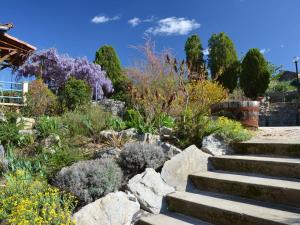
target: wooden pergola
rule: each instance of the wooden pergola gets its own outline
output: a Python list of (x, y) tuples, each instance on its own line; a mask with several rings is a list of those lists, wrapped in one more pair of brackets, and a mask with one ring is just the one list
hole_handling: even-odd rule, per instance
[[(21, 66), (25, 61), (36, 49), (35, 47), (27, 43), (5, 33), (14, 26), (11, 24), (7, 24), (1, 25), (0, 23), (0, 71), (8, 67), (15, 69)], [(0, 105), (11, 106), (18, 106), (16, 107), (22, 106), (26, 104), (26, 94), (28, 91), (28, 82), (25, 81), (21, 83), (13, 82), (0, 81)], [(10, 88), (7, 88), (8, 83), (10, 86)]]
[(27, 43), (7, 34), (8, 33), (0, 33), (0, 71), (8, 67), (15, 68), (16, 68), (23, 64), (24, 62), (36, 49), (35, 47)]

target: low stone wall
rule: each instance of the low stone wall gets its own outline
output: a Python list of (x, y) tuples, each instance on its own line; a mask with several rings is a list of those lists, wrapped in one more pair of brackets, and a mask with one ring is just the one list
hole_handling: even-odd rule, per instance
[(298, 93), (297, 91), (290, 91), (286, 92), (274, 92), (268, 93), (269, 100), (271, 103), (286, 102), (291, 102), (297, 99)]
[(111, 99), (104, 99), (97, 103), (99, 104), (107, 111), (112, 113), (112, 115), (117, 116), (123, 117), (123, 116), (125, 112), (126, 107), (125, 106), (125, 102), (115, 100)]
[(267, 103), (261, 104), (261, 108), (259, 118), (259, 126), (296, 126), (297, 124), (297, 120), (299, 120), (299, 116), (297, 103), (285, 103), (283, 102), (271, 103), (265, 102)]

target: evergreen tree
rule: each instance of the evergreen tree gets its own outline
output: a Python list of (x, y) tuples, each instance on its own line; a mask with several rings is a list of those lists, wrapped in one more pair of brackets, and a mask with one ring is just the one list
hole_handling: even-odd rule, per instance
[(128, 81), (127, 77), (123, 74), (119, 57), (112, 46), (105, 45), (98, 49), (96, 53), (95, 59), (94, 63), (99, 64), (104, 71), (105, 71), (107, 76), (112, 82), (114, 89), (114, 97), (118, 99), (123, 100), (123, 96), (127, 86)]
[(197, 79), (202, 76), (205, 76), (205, 65), (203, 57), (203, 50), (202, 45), (200, 39), (198, 35), (194, 34), (188, 38), (185, 44), (186, 61), (190, 72), (189, 77), (190, 75), (190, 79)]
[(240, 77), (240, 85), (244, 92), (246, 96), (252, 99), (256, 99), (259, 96), (264, 94), (268, 87), (270, 80), (271, 75), (268, 64), (264, 57), (260, 52), (259, 49), (250, 49), (243, 60), (242, 65), (242, 69)]
[(238, 80), (241, 70), (241, 65), (240, 61), (235, 61), (227, 67), (222, 75), (218, 76), (217, 80), (223, 87), (227, 88), (230, 93), (232, 93), (235, 88), (236, 88)]
[(226, 69), (233, 63), (234, 63), (238, 60), (238, 56), (234, 45), (231, 39), (223, 32), (220, 32), (222, 33), (212, 35), (208, 42), (208, 44), (210, 51), (208, 58), (208, 67), (210, 68), (212, 79), (216, 79), (220, 76), (222, 76)]

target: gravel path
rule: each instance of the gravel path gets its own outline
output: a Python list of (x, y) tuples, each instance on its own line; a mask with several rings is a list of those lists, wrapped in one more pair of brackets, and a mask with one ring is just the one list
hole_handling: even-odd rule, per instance
[(292, 126), (290, 127), (260, 127), (253, 138), (249, 141), (252, 142), (264, 142), (293, 143), (300, 143), (300, 126)]

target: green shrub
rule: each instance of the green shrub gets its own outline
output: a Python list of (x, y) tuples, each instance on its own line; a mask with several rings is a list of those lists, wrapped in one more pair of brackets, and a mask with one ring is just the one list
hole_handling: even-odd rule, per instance
[(200, 115), (199, 117), (195, 117), (190, 111), (186, 111), (185, 117), (180, 119), (177, 124), (176, 134), (180, 141), (179, 144), (181, 148), (185, 148), (193, 144), (198, 145), (196, 146), (201, 146), (202, 140), (204, 137), (210, 134), (214, 131), (212, 127), (210, 127), (210, 119), (206, 116)]
[(132, 109), (128, 109), (124, 116), (124, 117), (127, 127), (134, 128), (136, 128), (139, 133), (156, 133), (156, 129), (153, 124), (146, 123), (144, 118), (140, 113), (139, 111)]
[(76, 195), (79, 199), (87, 203), (94, 201), (105, 195), (109, 193), (117, 190), (121, 185), (123, 174), (122, 176), (122, 171), (118, 165), (114, 161), (107, 159), (95, 159), (97, 160), (81, 161), (76, 163), (69, 167), (63, 168), (57, 175), (55, 179), (55, 184), (61, 188), (65, 190), (69, 191)]
[(62, 124), (67, 127), (69, 131), (71, 136), (77, 135), (81, 135), (89, 137), (91, 137), (95, 143), (100, 141), (100, 131), (105, 130), (103, 129), (107, 128), (108, 124), (109, 113), (105, 112), (101, 107), (97, 106), (86, 106), (86, 107), (74, 110), (75, 111), (68, 112), (63, 115), (61, 119)]
[(140, 143), (126, 143), (120, 155), (120, 162), (121, 166), (127, 174), (135, 174), (143, 172), (146, 168), (152, 168), (157, 169), (162, 166), (166, 159), (165, 155), (162, 148), (159, 146), (154, 144)]
[(0, 186), (0, 220), (7, 220), (8, 223), (12, 225), (27, 224), (48, 224), (57, 225), (64, 224), (68, 225), (75, 224), (71, 221), (71, 217), (75, 204), (75, 199), (69, 194), (62, 193), (56, 188), (49, 186), (46, 182), (39, 179), (33, 179), (29, 174), (22, 170), (15, 171), (17, 172), (6, 175), (5, 184)]
[(41, 79), (36, 79), (38, 80), (32, 81), (29, 85), (29, 91), (26, 97), (26, 104), (22, 109), (22, 114), (26, 115), (27, 116), (34, 116), (49, 115), (53, 115), (57, 113), (58, 111), (58, 103), (56, 95), (50, 90), (49, 90), (47, 86)]
[(127, 127), (125, 122), (119, 117), (112, 117), (112, 116), (108, 118), (108, 124), (109, 128), (116, 131), (120, 131), (125, 129)]
[(162, 114), (158, 116), (157, 121), (157, 122), (156, 126), (158, 127), (162, 127), (164, 126), (169, 128), (173, 128), (175, 125), (175, 119), (172, 117), (166, 114), (167, 113), (162, 113)]
[(293, 86), (289, 81), (280, 81), (273, 79), (275, 80), (271, 80), (269, 86), (267, 90), (267, 92), (285, 92), (297, 90), (297, 87)]
[(7, 156), (8, 164), (8, 170), (14, 172), (18, 170), (25, 170), (29, 172), (30, 174), (34, 175), (38, 174), (42, 176), (46, 175), (42, 167), (42, 162), (38, 159), (27, 159), (22, 156), (18, 156), (14, 154), (10, 154)]
[(43, 162), (42, 167), (44, 175), (48, 178), (53, 178), (57, 172), (63, 168), (64, 167), (69, 166), (78, 161), (87, 159), (89, 155), (85, 154), (85, 153), (83, 149), (73, 147), (65, 145), (65, 146), (56, 149), (55, 153), (50, 154), (48, 153), (39, 154), (38, 159)]
[(87, 82), (83, 80), (78, 80), (74, 77), (70, 77), (65, 84), (59, 94), (59, 98), (62, 105), (68, 109), (70, 110), (74, 110), (78, 107), (90, 103), (91, 99), (91, 89)]
[(218, 119), (214, 121), (211, 122), (210, 127), (210, 131), (214, 131), (226, 141), (229, 142), (236, 142), (245, 141), (250, 139), (252, 135), (250, 131), (244, 128), (243, 127), (240, 122), (229, 119), (225, 117), (218, 117)]
[(38, 135), (39, 137), (44, 138), (48, 137), (51, 134), (58, 134), (59, 132), (60, 126), (59, 121), (58, 119), (54, 117), (43, 116), (39, 118), (35, 126), (36, 130), (37, 128)]
[(10, 145), (21, 146), (22, 144), (26, 144), (26, 140), (24, 136), (25, 135), (19, 134), (19, 129), (20, 131), (23, 127), (23, 123), (21, 122), (17, 123), (18, 114), (12, 113), (6, 113), (5, 116), (6, 120), (0, 120), (0, 143), (6, 147)]

